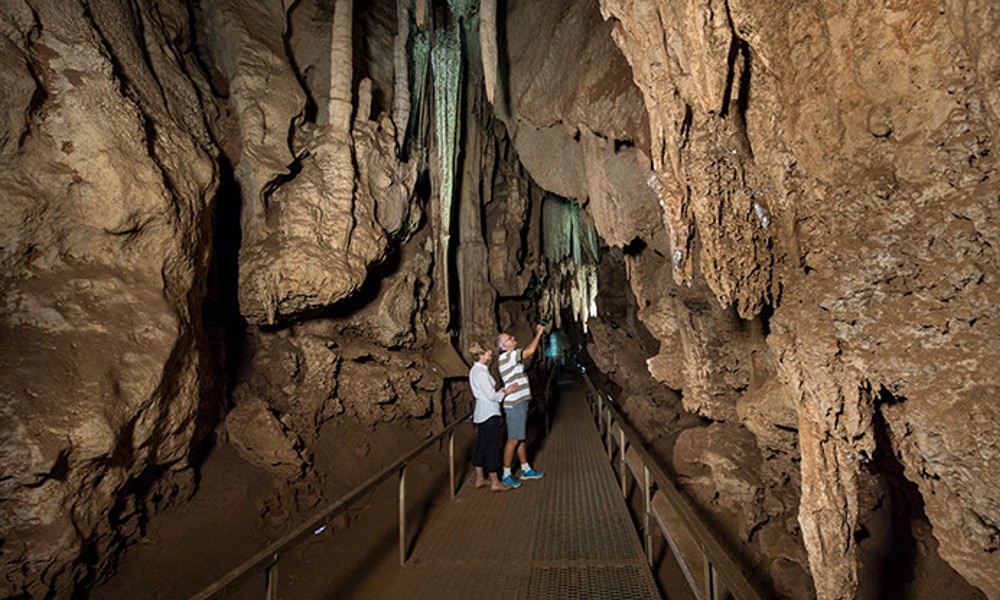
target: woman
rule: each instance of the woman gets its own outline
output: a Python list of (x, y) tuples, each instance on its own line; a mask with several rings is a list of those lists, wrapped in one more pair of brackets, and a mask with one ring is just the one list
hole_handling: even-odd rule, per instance
[(500, 492), (512, 489), (500, 481), (498, 473), (500, 469), (500, 454), (502, 439), (500, 405), (506, 395), (515, 392), (518, 388), (518, 384), (512, 384), (500, 390), (496, 390), (496, 383), (487, 367), (493, 356), (492, 350), (486, 350), (480, 343), (472, 343), (469, 349), (469, 353), (475, 361), (469, 372), (470, 386), (476, 401), (473, 419), (477, 426), (477, 438), (473, 460), (476, 476), (475, 485), (477, 489), (490, 485), (492, 491)]

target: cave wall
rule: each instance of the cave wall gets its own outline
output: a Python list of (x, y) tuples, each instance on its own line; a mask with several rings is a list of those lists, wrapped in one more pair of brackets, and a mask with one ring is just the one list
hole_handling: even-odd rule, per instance
[[(495, 305), (499, 294), (520, 299), (537, 276), (539, 225), (531, 210), (533, 187), (483, 94), (476, 13), (437, 7), (423, 23), (391, 2), (355, 4), (349, 28), (355, 38), (336, 47), (341, 3), (303, 2), (287, 8), (281, 17), (247, 19), (239, 1), (231, 0), (206, 7), (205, 23), (223, 23), (244, 35), (207, 36), (211, 51), (222, 63), (238, 65), (226, 79), (299, 81), (301, 93), (262, 98), (248, 86), (230, 93), (230, 105), (252, 107), (236, 114), (235, 147), (242, 150), (234, 173), (244, 192), (243, 241), (240, 252), (240, 308), (250, 323), (244, 360), (233, 396), (235, 407), (225, 421), (229, 440), (247, 460), (297, 485), (309, 485), (314, 440), (325, 421), (343, 416), (369, 428), (390, 421), (408, 422), (427, 432), (439, 427), (447, 409), (442, 395), (441, 377), (464, 377), (468, 370), (460, 351), (473, 339), (491, 345), (499, 326)], [(397, 59), (398, 39), (412, 30), (409, 64), (432, 61), (422, 80), (413, 67), (410, 113), (398, 110), (399, 77), (408, 78)], [(261, 139), (291, 140), (291, 148), (280, 145), (270, 156), (288, 163), (271, 171), (260, 155), (246, 150)], [(350, 130), (334, 132), (337, 94), (350, 99)], [(260, 109), (284, 116), (265, 120), (276, 133), (258, 131)], [(453, 182), (445, 183), (443, 158), (454, 152)], [(434, 63), (435, 52), (455, 53)], [(336, 91), (338, 77), (350, 92)], [(445, 42), (459, 31), (460, 43)], [(451, 150), (438, 147), (442, 143), (458, 144)], [(432, 29), (438, 42), (427, 42)]]
[[(679, 3), (601, 0), (602, 14), (615, 24), (613, 35), (629, 62), (649, 115), (652, 186), (662, 201), (674, 282), (708, 286), (720, 307), (731, 307), (741, 319), (768, 318), (764, 352), (738, 352), (744, 380), (758, 380), (755, 403), (787, 421), (786, 403), (794, 405), (801, 466), (800, 524), (819, 598), (855, 597), (865, 593), (857, 572), (865, 544), (859, 523), (863, 498), (871, 494), (876, 422), (885, 421), (889, 448), (920, 493), (940, 556), (967, 581), (992, 596), (998, 588), (998, 479), (988, 467), (997, 449), (995, 369), (988, 368), (997, 355), (996, 248), (998, 195), (992, 146), (997, 130), (997, 55), (985, 42), (997, 31), (997, 7), (987, 2), (900, 4), (872, 7), (858, 3), (799, 6), (766, 3), (698, 2)], [(645, 316), (652, 330), (684, 313), (672, 309)], [(639, 301), (663, 302), (665, 294), (643, 288)], [(749, 358), (760, 356), (777, 370), (771, 378)], [(664, 346), (677, 348), (668, 326)], [(685, 369), (704, 364), (692, 355)]]
[(181, 2), (44, 2), (5, 2), (0, 10), (0, 55), (2, 86), (0, 134), (2, 225), (2, 308), (0, 312), (0, 465), (0, 532), (3, 574), (0, 595), (45, 597), (49, 591), (66, 598), (75, 586), (107, 574), (123, 541), (139, 535), (143, 519), (158, 506), (188, 495), (194, 486), (188, 457), (218, 418), (210, 372), (215, 366), (201, 318), (211, 246), (213, 196), (219, 182), (216, 145), (209, 124), (216, 113), (208, 83), (190, 49), (189, 9)]

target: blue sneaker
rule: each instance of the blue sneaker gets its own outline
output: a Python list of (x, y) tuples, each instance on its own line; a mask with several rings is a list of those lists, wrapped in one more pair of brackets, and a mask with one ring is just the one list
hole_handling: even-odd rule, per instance
[(518, 481), (512, 476), (507, 476), (502, 478), (501, 482), (509, 487), (514, 489), (519, 488), (522, 484)]
[(529, 469), (529, 470), (521, 472), (521, 479), (525, 479), (530, 480), (543, 478), (545, 474), (533, 469)]

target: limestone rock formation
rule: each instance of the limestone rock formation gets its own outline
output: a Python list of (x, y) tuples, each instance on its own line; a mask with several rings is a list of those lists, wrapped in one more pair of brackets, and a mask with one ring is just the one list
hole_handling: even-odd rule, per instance
[(274, 184), (289, 174), (295, 158), (288, 142), (291, 125), (301, 117), (306, 97), (286, 56), (283, 39), (287, 9), (280, 2), (257, 2), (250, 0), (207, 0), (201, 7), (202, 18), (199, 22), (201, 42), (209, 54), (209, 64), (216, 70), (228, 93), (228, 105), (237, 131), (226, 133), (225, 141), (233, 162), (244, 200), (242, 215), (244, 227), (258, 217), (264, 199)]
[(737, 425), (716, 422), (705, 428), (690, 428), (681, 433), (674, 448), (674, 467), (679, 476), (679, 480), (696, 499), (699, 505), (717, 513), (715, 523), (722, 529), (730, 529), (730, 536), (749, 542), (752, 533), (764, 520), (762, 483), (759, 477), (760, 470), (759, 457), (752, 434)]
[[(398, 422), (423, 434), (456, 413), (440, 378), (466, 372), (455, 346), (543, 315), (568, 328), (575, 319), (622, 406), (728, 546), (779, 598), (865, 599), (894, 594), (961, 599), (1000, 598), (1000, 405), (999, 200), (995, 141), (1000, 135), (1000, 8), (994, 0), (868, 3), (690, 0), (572, 0), (473, 2), (310, 0), (97, 1), (7, 0), (0, 8), (0, 201), (5, 217), (0, 225), (0, 531), (4, 596), (66, 598), (111, 573), (122, 548), (140, 537), (149, 515), (195, 490), (193, 467), (214, 429), (250, 462), (296, 485), (311, 486), (312, 447), (323, 424), (343, 416), (362, 429)], [(239, 331), (216, 332), (213, 294), (225, 296)]]
[[(248, 375), (236, 391), (237, 408), (248, 405), (242, 412), (239, 425), (244, 432), (238, 435), (240, 445), (253, 446), (242, 442), (253, 436), (256, 425), (248, 420), (267, 421), (259, 430), (266, 442), (258, 445), (268, 448), (282, 447), (281, 474), (291, 462), (304, 469), (308, 467), (309, 444), (315, 439), (324, 421), (345, 414), (350, 415), (369, 428), (394, 419), (425, 418), (434, 407), (436, 393), (440, 390), (441, 368), (415, 352), (406, 350), (391, 351), (357, 337), (344, 335), (343, 326), (331, 321), (310, 323), (301, 330), (274, 334), (258, 333), (250, 350)], [(269, 453), (243, 453), (250, 462), (267, 469), (273, 468)], [(300, 457), (295, 461), (288, 459), (293, 448)], [(281, 437), (288, 437), (289, 443), (272, 441)], [(271, 413), (273, 422), (262, 416), (265, 411)], [(233, 436), (231, 416), (226, 425)]]
[[(236, 33), (212, 39), (220, 62), (237, 65), (226, 72), (233, 81), (261, 81), (279, 77), (283, 96), (261, 98), (254, 89), (239, 87), (232, 90), (235, 106), (251, 105), (246, 109), (238, 109), (240, 147), (244, 149), (236, 173), (245, 193), (240, 292), (242, 313), (254, 322), (272, 324), (330, 306), (357, 292), (366, 279), (369, 267), (385, 258), (388, 247), (386, 229), (393, 234), (411, 231), (420, 214), (409, 210), (416, 173), (416, 162), (404, 163), (398, 159), (397, 128), (385, 114), (372, 123), (372, 82), (362, 81), (355, 96), (352, 83), (352, 31), (354, 24), (352, 2), (338, 2), (330, 28), (330, 51), (324, 63), (329, 73), (326, 91), (310, 90), (318, 102), (325, 100), (327, 122), (298, 137), (302, 148), (291, 148), (288, 143), (303, 126), (306, 95), (293, 68), (283, 40), (285, 12), (262, 19), (251, 10), (253, 18), (224, 20), (234, 14), (244, 14), (237, 0), (210, 7), (218, 20)], [(284, 118), (261, 119), (261, 111), (283, 113)], [(259, 145), (269, 152), (253, 152)]]
[(699, 272), (722, 305), (733, 305), (745, 319), (771, 304), (774, 312), (767, 342), (777, 360), (777, 377), (794, 391), (802, 465), (801, 523), (819, 598), (853, 597), (859, 590), (857, 547), (859, 472), (877, 448), (872, 428), (877, 413), (889, 423), (890, 437), (908, 478), (918, 485), (943, 558), (969, 582), (992, 595), (999, 588), (996, 544), (997, 482), (986, 466), (996, 446), (994, 407), (976, 400), (997, 393), (997, 378), (975, 367), (997, 355), (997, 307), (983, 299), (995, 294), (996, 191), (990, 141), (998, 127), (993, 102), (996, 78), (983, 72), (984, 61), (996, 65), (995, 53), (982, 51), (984, 29), (959, 25), (968, 14), (980, 14), (996, 27), (996, 8), (984, 1), (936, 10), (915, 6), (787, 7), (601, 0), (603, 15), (616, 21), (614, 36), (630, 63), (650, 116), (654, 186), (663, 198), (676, 282), (691, 282)]
[(267, 402), (260, 399), (243, 401), (227, 414), (226, 424), (229, 441), (247, 461), (289, 480), (295, 480), (302, 476), (308, 460), (301, 455), (302, 442), (294, 433), (290, 432), (270, 410)]
[(629, 70), (620, 53), (609, 42), (610, 25), (602, 22), (596, 5), (565, 0), (540, 4), (526, 2), (507, 12), (507, 41), (512, 64), (509, 83), (510, 116), (504, 117), (522, 163), (535, 181), (546, 190), (576, 200), (592, 214), (602, 215), (595, 223), (600, 234), (609, 245), (622, 246), (649, 233), (658, 220), (655, 196), (644, 183), (649, 170), (649, 139), (648, 126), (638, 90), (629, 80)]
[(194, 489), (188, 456), (218, 408), (203, 375), (213, 369), (201, 316), (209, 261), (212, 199), (218, 183), (215, 146), (206, 122), (216, 113), (208, 86), (192, 53), (187, 9), (178, 2), (135, 2), (109, 9), (86, 2), (13, 1), (0, 8), (0, 60), (4, 91), (0, 105), (0, 173), (2, 296), (0, 315), (0, 465), (0, 537), (3, 541), (0, 596), (69, 597), (73, 589), (109, 572), (125, 540), (137, 535), (148, 515)]

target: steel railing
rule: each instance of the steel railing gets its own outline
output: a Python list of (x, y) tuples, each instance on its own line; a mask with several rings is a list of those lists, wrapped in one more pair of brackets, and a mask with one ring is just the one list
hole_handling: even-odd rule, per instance
[[(250, 576), (263, 570), (265, 578), (263, 594), (266, 600), (277, 600), (278, 565), (281, 557), (330, 521), (365, 494), (394, 475), (398, 474), (399, 538), (399, 549), (400, 565), (406, 564), (406, 466), (426, 450), (448, 436), (450, 495), (453, 500), (456, 492), (455, 455), (455, 430), (467, 423), (471, 423), (471, 411), (424, 442), (368, 480), (358, 486), (344, 496), (321, 509), (293, 530), (231, 570), (215, 582), (193, 596), (189, 600), (205, 600), (215, 597)], [(464, 377), (442, 378), (441, 393), (441, 406), (444, 407), (444, 398), (451, 382), (468, 380)]]
[(629, 490), (628, 474), (632, 474), (643, 493), (641, 523), (647, 562), (652, 567), (654, 562), (652, 520), (656, 522), (694, 595), (701, 600), (718, 600), (728, 596), (740, 600), (759, 600), (765, 597), (746, 576), (743, 570), (719, 542), (685, 496), (679, 492), (656, 458), (646, 449), (641, 440), (617, 406), (597, 389), (587, 374), (581, 368), (581, 375), (589, 391), (590, 407), (600, 434), (604, 437), (609, 459), (614, 463), (616, 450), (622, 494), (627, 498)]

